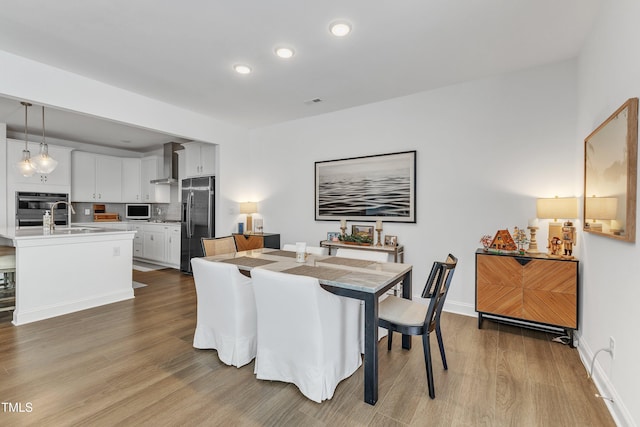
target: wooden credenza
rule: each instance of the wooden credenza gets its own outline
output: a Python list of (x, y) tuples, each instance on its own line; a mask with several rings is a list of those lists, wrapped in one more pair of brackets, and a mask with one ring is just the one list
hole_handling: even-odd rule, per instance
[(236, 245), (237, 251), (253, 250), (254, 249), (267, 248), (280, 249), (280, 234), (269, 233), (255, 234), (245, 234), (233, 233)]
[(520, 321), (518, 326), (549, 327), (565, 330), (574, 345), (574, 332), (578, 327), (578, 261), (555, 258), (549, 258), (545, 255), (538, 256), (491, 253), (479, 249), (476, 253), (476, 310), (478, 314), (478, 328), (482, 326), (483, 315), (497, 316), (503, 319)]

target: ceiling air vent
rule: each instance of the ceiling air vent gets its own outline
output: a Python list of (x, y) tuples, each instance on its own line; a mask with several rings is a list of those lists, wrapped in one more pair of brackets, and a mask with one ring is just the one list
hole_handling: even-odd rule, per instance
[(304, 104), (307, 105), (311, 105), (323, 102), (323, 100), (319, 98), (315, 98), (313, 99), (312, 99), (304, 101)]

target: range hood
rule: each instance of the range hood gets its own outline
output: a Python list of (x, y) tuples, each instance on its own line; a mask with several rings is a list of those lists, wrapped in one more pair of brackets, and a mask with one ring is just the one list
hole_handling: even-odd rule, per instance
[(182, 150), (183, 146), (179, 143), (174, 142), (164, 143), (163, 150), (163, 178), (151, 180), (150, 183), (155, 184), (173, 184), (178, 182), (178, 156), (177, 151)]

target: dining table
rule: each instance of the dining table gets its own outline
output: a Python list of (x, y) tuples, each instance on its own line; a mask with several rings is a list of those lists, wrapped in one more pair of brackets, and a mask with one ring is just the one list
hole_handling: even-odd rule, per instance
[[(411, 299), (412, 291), (412, 264), (377, 262), (366, 260), (307, 254), (303, 263), (296, 261), (296, 252), (263, 248), (253, 250), (211, 256), (203, 258), (213, 262), (223, 262), (237, 265), (241, 273), (249, 275), (254, 268), (261, 268), (285, 273), (302, 275), (317, 278), (324, 289), (335, 294), (364, 301), (364, 402), (375, 406), (378, 398), (378, 298), (398, 283), (402, 282), (402, 298)], [(411, 335), (402, 335), (402, 348), (411, 349)]]

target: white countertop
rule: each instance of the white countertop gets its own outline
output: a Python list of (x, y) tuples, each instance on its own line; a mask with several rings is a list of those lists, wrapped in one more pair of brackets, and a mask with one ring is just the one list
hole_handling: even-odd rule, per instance
[(13, 240), (34, 239), (54, 239), (72, 236), (76, 237), (117, 234), (135, 233), (135, 231), (129, 231), (106, 228), (74, 226), (70, 227), (63, 226), (59, 226), (54, 230), (50, 232), (45, 230), (41, 227), (24, 227), (19, 229), (7, 228), (6, 227), (0, 228), (0, 237)]

